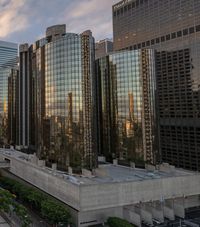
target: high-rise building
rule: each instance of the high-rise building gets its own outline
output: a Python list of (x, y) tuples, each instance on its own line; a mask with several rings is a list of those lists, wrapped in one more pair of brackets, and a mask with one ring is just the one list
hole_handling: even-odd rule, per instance
[(200, 53), (200, 1), (176, 0), (130, 0), (126, 1), (122, 1), (113, 6), (114, 50), (131, 49), (154, 48), (157, 52), (156, 60), (157, 74), (157, 90), (160, 137), (160, 150), (162, 160), (176, 166), (194, 170), (200, 170), (200, 81), (199, 71)]
[(155, 111), (155, 56), (153, 50), (138, 50), (134, 51), (125, 51), (114, 53), (96, 60), (97, 75), (99, 92), (98, 97), (101, 97), (98, 101), (99, 105), (99, 130), (100, 152), (109, 160), (113, 158), (118, 158), (124, 160), (140, 161), (144, 160), (151, 163), (154, 163), (154, 155), (157, 148), (157, 131), (155, 123), (156, 118)]
[(0, 41), (0, 144), (1, 146), (5, 145), (9, 143), (8, 126), (8, 80), (9, 76), (13, 73), (12, 68), (16, 68), (17, 66), (17, 62), (18, 46), (17, 44), (8, 42)]
[(33, 96), (34, 98), (33, 89), (32, 67), (31, 61), (32, 63), (31, 57), (32, 59), (32, 48), (31, 46), (30, 48), (28, 44), (21, 44), (19, 47), (19, 71), (18, 92), (19, 92), (18, 97), (19, 97), (18, 104), (18, 115), (17, 122), (18, 128), (16, 145), (21, 149), (22, 148), (28, 148), (29, 146), (34, 144), (34, 122), (33, 113), (34, 105)]
[(86, 31), (79, 35), (72, 33), (66, 33), (65, 25), (58, 25), (47, 28), (46, 37), (38, 41), (33, 45), (32, 68), (32, 75), (34, 83), (35, 101), (35, 124), (36, 146), (39, 157), (45, 158), (51, 162), (57, 162), (60, 167), (72, 166), (73, 167), (80, 167), (92, 169), (97, 165), (97, 153), (95, 133), (95, 116), (93, 99), (95, 95), (95, 91), (93, 87), (95, 77), (94, 72), (94, 46), (94, 39), (90, 31)]
[(19, 79), (19, 72), (18, 68), (14, 69), (10, 69), (10, 74), (8, 78), (8, 143), (12, 145), (16, 145), (18, 136), (19, 128), (18, 120), (19, 116), (18, 108), (19, 104), (19, 85), (18, 87)]
[(101, 40), (95, 43), (95, 59), (97, 59), (103, 57), (107, 55), (113, 51), (113, 44), (112, 40), (108, 39), (103, 39), (105, 40)]
[(18, 58), (18, 44), (4, 41), (0, 41), (0, 67), (8, 68), (9, 67), (13, 68), (14, 67), (17, 65), (18, 61), (17, 56)]

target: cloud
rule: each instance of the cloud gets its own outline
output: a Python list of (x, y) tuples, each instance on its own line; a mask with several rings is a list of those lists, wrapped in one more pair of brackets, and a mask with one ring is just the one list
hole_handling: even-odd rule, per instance
[(67, 29), (72, 32), (80, 33), (84, 30), (90, 29), (93, 33), (97, 40), (102, 39), (108, 37), (112, 37), (112, 5), (119, 1), (117, 0), (110, 1), (106, 0), (84, 0), (80, 1), (74, 1), (71, 5), (67, 7), (64, 13), (64, 17), (67, 25)]
[(19, 10), (24, 6), (25, 2), (25, 0), (0, 0), (0, 37), (3, 38), (7, 37), (9, 35), (18, 31), (21, 31), (28, 27), (28, 20), (26, 14)]
[(32, 43), (36, 41), (38, 37), (44, 36), (46, 28), (49, 26), (62, 23), (62, 24), (66, 24), (67, 32), (81, 33), (85, 30), (90, 29), (97, 40), (112, 36), (112, 5), (120, 0), (72, 0), (74, 1), (68, 0), (0, 0), (0, 37), (8, 41), (17, 42), (19, 43), (26, 42)]

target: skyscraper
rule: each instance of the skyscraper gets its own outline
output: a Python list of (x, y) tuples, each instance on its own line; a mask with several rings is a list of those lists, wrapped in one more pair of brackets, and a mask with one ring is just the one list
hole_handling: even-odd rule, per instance
[(19, 85), (19, 72), (18, 68), (14, 69), (9, 69), (10, 73), (8, 79), (8, 130), (7, 134), (8, 139), (8, 143), (12, 145), (16, 145), (17, 143), (18, 134), (19, 130), (19, 126), (18, 122), (19, 114), (18, 109), (19, 111)]
[(154, 155), (157, 148), (157, 132), (155, 122), (156, 117), (155, 112), (155, 60), (154, 51), (150, 50), (138, 50), (136, 51), (126, 51), (114, 53), (99, 59), (96, 62), (99, 93), (99, 123), (100, 150), (105, 157), (109, 160), (113, 158), (117, 158), (125, 160), (140, 161), (144, 160), (150, 163), (154, 163), (155, 159)]
[(16, 144), (21, 148), (27, 148), (30, 146), (29, 145), (33, 144), (31, 138), (31, 134), (34, 134), (34, 129), (35, 128), (31, 127), (33, 122), (32, 113), (31, 109), (32, 110), (34, 106), (34, 104), (32, 101), (33, 94), (32, 91), (32, 79), (31, 74), (32, 76), (31, 65), (31, 47), (29, 48), (28, 44), (21, 44), (19, 48), (19, 62), (20, 64), (19, 71), (18, 92), (19, 92), (18, 97), (19, 95), (18, 106), (18, 113), (17, 123), (18, 127), (17, 138)]
[(200, 97), (199, 63), (200, 55), (200, 18), (199, 14), (200, 6), (200, 2), (193, 0), (189, 1), (185, 0), (131, 0), (127, 1), (122, 1), (113, 6), (114, 50), (131, 49), (154, 48), (157, 52), (156, 57), (157, 77), (157, 90), (160, 137), (160, 150), (162, 160), (176, 166), (194, 170), (200, 170), (200, 107), (199, 109)]
[(101, 57), (103, 57), (107, 55), (113, 51), (113, 44), (112, 40), (108, 39), (103, 39), (105, 40), (101, 40), (95, 43), (95, 59), (97, 59)]
[(18, 45), (15, 43), (8, 42), (4, 41), (0, 41), (0, 67), (2, 67), (6, 68), (11, 67), (11, 68), (16, 66), (18, 61), (17, 59), (18, 53)]
[(12, 68), (16, 68), (17, 66), (17, 62), (18, 46), (17, 44), (8, 42), (0, 41), (0, 142), (1, 146), (9, 143), (8, 128), (8, 79), (9, 77), (12, 73)]
[(83, 167), (91, 169), (97, 165), (95, 127), (93, 95), (94, 71), (94, 39), (90, 31), (86, 31), (79, 35), (72, 33), (66, 33), (65, 25), (58, 25), (47, 28), (46, 37), (38, 41), (33, 45), (32, 68), (35, 96), (35, 110), (36, 146), (39, 157), (46, 158), (47, 161), (56, 162), (62, 167), (70, 166), (75, 167)]

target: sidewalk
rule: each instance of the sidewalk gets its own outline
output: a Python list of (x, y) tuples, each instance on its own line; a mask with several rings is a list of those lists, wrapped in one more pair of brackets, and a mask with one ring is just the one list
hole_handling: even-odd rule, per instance
[(7, 222), (1, 215), (0, 218), (0, 227), (11, 227)]

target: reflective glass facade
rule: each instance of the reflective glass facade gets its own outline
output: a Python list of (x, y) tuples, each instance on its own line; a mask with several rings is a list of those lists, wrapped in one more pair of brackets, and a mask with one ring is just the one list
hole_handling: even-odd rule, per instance
[(200, 0), (131, 0), (129, 1), (122, 1), (113, 7), (114, 43), (115, 50), (126, 49), (138, 49), (150, 47), (157, 50), (156, 58), (157, 72), (158, 110), (159, 114), (160, 142), (160, 150), (162, 160), (176, 166), (193, 170), (200, 170), (200, 112), (199, 108), (200, 98), (200, 77), (199, 73), (200, 61)]
[(153, 163), (154, 161), (154, 155), (153, 150), (155, 151), (157, 147), (156, 145), (155, 104), (155, 64), (154, 51), (150, 50), (140, 50), (136, 51), (125, 51), (111, 54), (96, 61), (97, 68), (99, 95), (97, 96), (101, 97), (99, 101), (99, 129), (101, 153), (107, 157), (107, 159), (116, 158), (116, 157), (125, 160), (130, 160), (134, 161), (143, 160)]
[(8, 142), (7, 132), (8, 128), (8, 79), (11, 70), (8, 68), (0, 68), (0, 105), (0, 134), (1, 142), (0, 140), (1, 145), (9, 143)]
[(36, 43), (34, 48), (33, 71), (33, 75), (35, 82), (35, 91), (36, 97), (35, 101), (36, 109), (36, 140), (39, 153), (39, 156), (44, 157), (50, 161), (56, 162), (63, 167), (70, 166), (75, 167), (80, 166), (88, 168), (93, 168), (96, 164), (96, 142), (93, 116), (94, 112), (93, 105), (93, 92), (92, 87), (94, 76), (94, 39), (88, 30), (80, 35), (69, 33), (65, 34), (61, 37), (56, 39), (47, 39), (46, 43), (42, 42)]
[(18, 123), (19, 115), (18, 109), (19, 105), (19, 70), (17, 69), (11, 69), (10, 72), (10, 74), (8, 78), (8, 143), (12, 145), (14, 145), (17, 143), (17, 139), (19, 135), (18, 133), (19, 127), (19, 121)]
[(17, 44), (3, 41), (0, 41), (0, 67), (12, 67), (17, 65), (18, 46)]
[(17, 59), (18, 46), (17, 44), (8, 42), (0, 41), (0, 144), (1, 146), (6, 144), (9, 142), (8, 133), (8, 79), (10, 75), (12, 72), (11, 68), (15, 68), (17, 64), (16, 58)]

